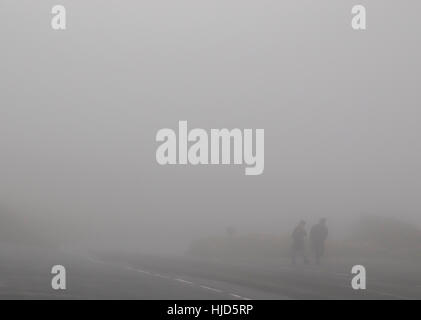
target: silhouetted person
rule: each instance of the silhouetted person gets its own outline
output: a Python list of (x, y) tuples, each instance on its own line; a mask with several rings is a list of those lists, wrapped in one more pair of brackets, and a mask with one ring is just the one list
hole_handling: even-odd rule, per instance
[(315, 225), (311, 228), (310, 235), (310, 239), (312, 247), (312, 249), (315, 255), (315, 259), (317, 264), (321, 263), (320, 262), (320, 258), (324, 255), (325, 245), (325, 241), (328, 235), (328, 229), (326, 225), (326, 219), (324, 218), (320, 219), (319, 223)]
[(307, 235), (307, 233), (305, 229), (305, 225), (306, 225), (305, 221), (301, 221), (298, 225), (294, 230), (292, 234), (293, 241), (292, 250), (292, 263), (295, 264), (296, 262), (296, 257), (299, 256), (303, 258), (304, 263), (308, 263), (308, 261), (305, 252), (305, 246)]

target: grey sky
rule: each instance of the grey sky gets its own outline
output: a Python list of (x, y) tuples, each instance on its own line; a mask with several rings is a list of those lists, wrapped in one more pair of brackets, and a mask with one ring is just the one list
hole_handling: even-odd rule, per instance
[[(227, 225), (235, 225), (240, 231), (274, 233), (290, 228), (302, 217), (314, 222), (321, 216), (327, 216), (333, 225), (344, 225), (362, 213), (401, 217), (421, 225), (421, 169), (419, 85), (421, 48), (419, 42), (421, 4), (416, 1), (363, 1), (368, 10), (368, 31), (358, 33), (350, 28), (351, 8), (358, 1), (265, 1), (91, 1), (60, 1), (67, 9), (68, 30), (61, 32), (53, 31), (50, 26), (52, 1), (1, 0), (0, 9), (0, 202), (32, 220), (46, 221), (101, 243), (140, 244), (147, 250), (152, 242), (160, 249), (181, 248), (193, 237), (223, 231)], [(155, 160), (155, 132), (164, 127), (176, 129), (179, 120), (186, 120), (192, 128), (265, 128), (265, 170), (263, 176), (244, 176), (242, 166), (159, 166)]]

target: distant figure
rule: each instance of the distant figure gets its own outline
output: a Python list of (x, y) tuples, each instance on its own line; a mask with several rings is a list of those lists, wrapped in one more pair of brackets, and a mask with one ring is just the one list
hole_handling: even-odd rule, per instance
[(314, 225), (311, 229), (310, 234), (310, 239), (312, 247), (312, 249), (315, 255), (316, 264), (320, 264), (320, 258), (324, 255), (325, 245), (325, 241), (328, 235), (328, 229), (326, 225), (326, 220), (327, 219), (324, 218), (320, 219), (319, 223)]
[(301, 221), (298, 225), (294, 230), (292, 234), (293, 241), (292, 250), (292, 262), (295, 266), (297, 255), (302, 257), (305, 264), (309, 263), (308, 262), (305, 251), (305, 246), (307, 235), (307, 233), (305, 229), (305, 225), (306, 225), (305, 221)]

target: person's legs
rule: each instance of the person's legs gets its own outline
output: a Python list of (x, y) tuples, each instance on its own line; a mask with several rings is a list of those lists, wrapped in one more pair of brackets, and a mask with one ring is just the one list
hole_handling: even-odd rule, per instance
[(317, 247), (315, 243), (312, 243), (312, 248), (311, 246), (312, 251), (311, 255), (314, 256), (314, 260), (317, 265), (318, 261)]
[(300, 254), (302, 256), (304, 264), (308, 264), (309, 262), (308, 258), (307, 257), (305, 248), (303, 247), (302, 249), (301, 247)]
[(321, 263), (320, 262), (320, 258), (323, 256), (324, 248), (322, 243), (321, 243), (317, 245), (315, 249), (316, 261), (317, 264)]
[(296, 263), (296, 259), (297, 251), (293, 248), (291, 253), (292, 263), (294, 266)]

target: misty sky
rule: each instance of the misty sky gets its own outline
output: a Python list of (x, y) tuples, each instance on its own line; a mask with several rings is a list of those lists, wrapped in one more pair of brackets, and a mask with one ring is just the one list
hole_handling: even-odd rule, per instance
[[(67, 31), (53, 31), (50, 26), (52, 1), (2, 0), (0, 6), (0, 206), (11, 208), (23, 218), (63, 229), (96, 243), (138, 246), (146, 250), (182, 248), (194, 237), (224, 232), (226, 226), (233, 225), (241, 232), (276, 233), (292, 228), (302, 217), (313, 223), (321, 216), (327, 216), (331, 225), (344, 225), (362, 213), (399, 217), (421, 225), (420, 73), (420, 4), (416, 1), (312, 1), (308, 0), (124, 1), (63, 0), (59, 3), (67, 8)], [(157, 130), (164, 128), (177, 129), (178, 120), (187, 120), (191, 128), (265, 128), (265, 172), (259, 176), (244, 176), (244, 166), (159, 166), (155, 159)], [(366, 3), (368, 31), (358, 32), (351, 29), (351, 6)]]

